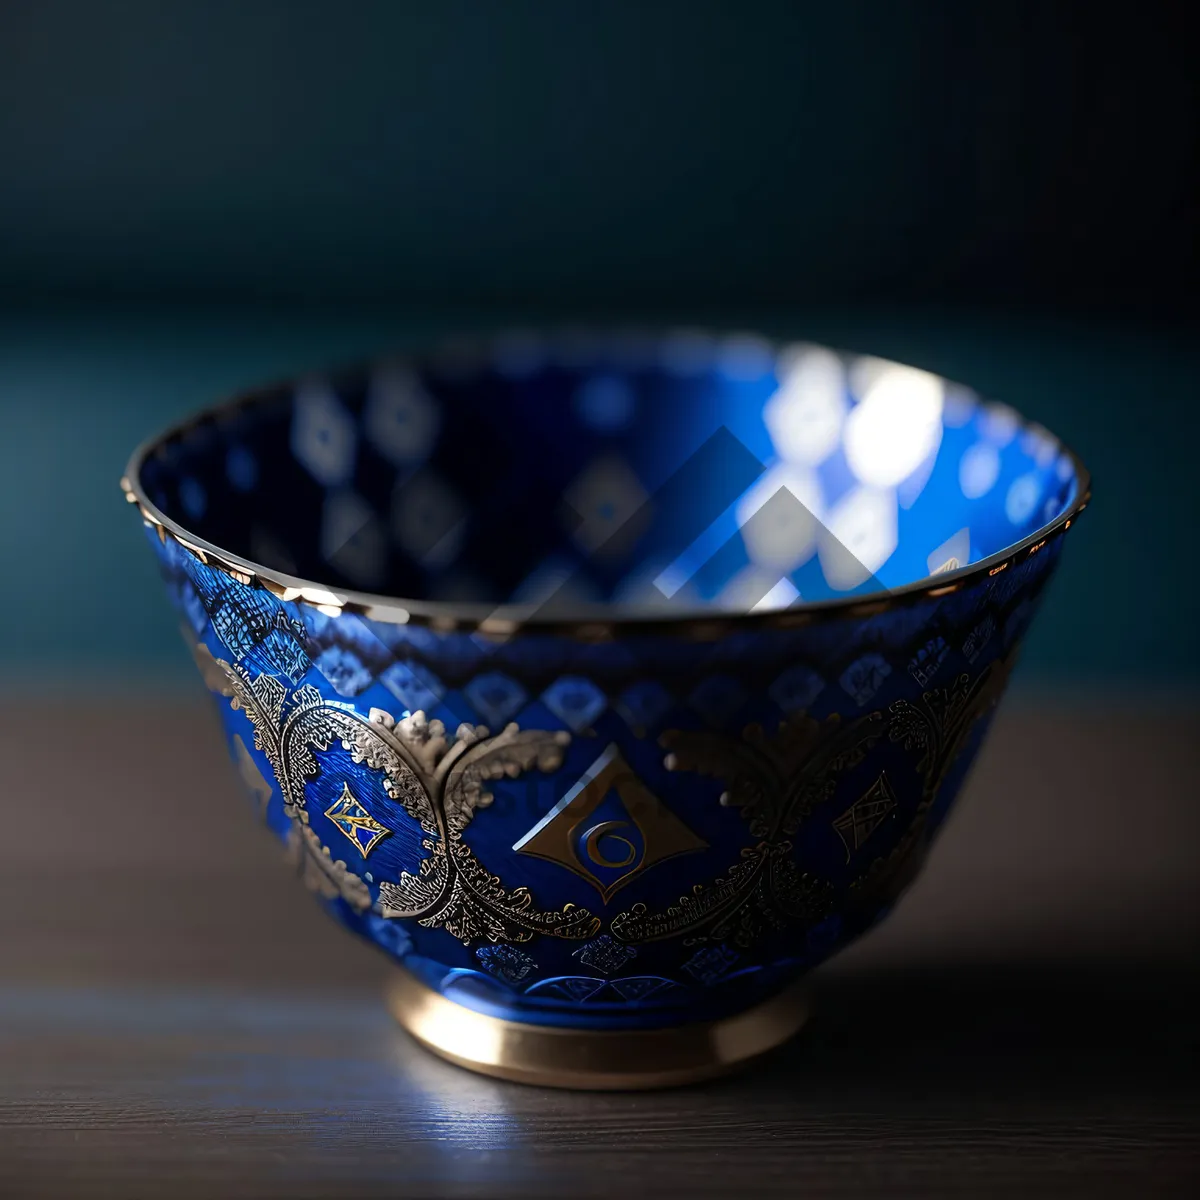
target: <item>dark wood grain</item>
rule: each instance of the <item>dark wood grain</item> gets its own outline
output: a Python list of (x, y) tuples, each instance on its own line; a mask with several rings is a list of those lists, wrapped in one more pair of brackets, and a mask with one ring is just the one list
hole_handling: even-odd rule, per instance
[(237, 791), (206, 708), (170, 698), (117, 697), (81, 711), (48, 701), (0, 709), (0, 749), (5, 765), (0, 828), (0, 1196), (565, 1196), (1190, 1194), (1200, 1180), (1199, 985), (1193, 951), (1200, 941), (1194, 712), (1024, 706), (1005, 715), (925, 875), (887, 925), (819, 974), (819, 1013), (808, 1033), (758, 1070), (714, 1085), (650, 1095), (587, 1095), (544, 1091), (477, 1078), (421, 1053), (391, 1024), (378, 999), (385, 961), (329, 924), (286, 870)]

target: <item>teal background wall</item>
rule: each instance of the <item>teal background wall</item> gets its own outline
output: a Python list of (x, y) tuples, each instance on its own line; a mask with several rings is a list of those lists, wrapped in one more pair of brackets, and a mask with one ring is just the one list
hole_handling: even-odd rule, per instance
[(0, 675), (56, 681), (71, 673), (184, 672), (187, 668), (137, 527), (115, 487), (131, 445), (172, 419), (246, 383), (463, 328), (586, 317), (694, 321), (810, 337), (920, 363), (1012, 403), (1074, 444), (1096, 474), (1096, 501), (1072, 541), (1024, 671), (1051, 680), (1200, 681), (1193, 542), (1200, 358), (1197, 330), (1197, 88), (1182, 6), (1147, 2), (1119, 13), (1055, 3), (946, 3), (486, 2), (316, 4), (303, 0), (0, 0)]

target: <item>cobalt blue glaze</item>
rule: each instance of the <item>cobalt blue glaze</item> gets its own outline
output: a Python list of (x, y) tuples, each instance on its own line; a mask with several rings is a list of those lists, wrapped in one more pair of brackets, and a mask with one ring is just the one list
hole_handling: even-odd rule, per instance
[(923, 372), (803, 346), (778, 350), (755, 338), (514, 338), (264, 391), (174, 431), (134, 458), (127, 481), (251, 795), (329, 911), (451, 1000), (526, 1022), (593, 1028), (655, 1027), (745, 1010), (826, 958), (881, 917), (914, 875), (977, 750), (1072, 519), (1088, 499), (1084, 470), (1048, 433)]

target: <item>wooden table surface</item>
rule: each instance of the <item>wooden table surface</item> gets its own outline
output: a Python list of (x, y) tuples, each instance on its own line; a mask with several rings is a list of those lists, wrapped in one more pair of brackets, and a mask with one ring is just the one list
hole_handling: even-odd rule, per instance
[(922, 878), (887, 925), (817, 975), (818, 1013), (807, 1033), (761, 1068), (719, 1083), (664, 1093), (594, 1095), (545, 1091), (478, 1078), (425, 1055), (391, 1024), (379, 1001), (385, 961), (329, 923), (289, 873), (237, 790), (208, 709), (169, 694), (141, 694), (119, 687), (90, 699), (1, 705), (0, 864), (0, 1197), (463, 1197), (1192, 1194), (1200, 1180), (1200, 1029), (1197, 710), (1177, 706), (1112, 708), (1098, 699), (1010, 706)]

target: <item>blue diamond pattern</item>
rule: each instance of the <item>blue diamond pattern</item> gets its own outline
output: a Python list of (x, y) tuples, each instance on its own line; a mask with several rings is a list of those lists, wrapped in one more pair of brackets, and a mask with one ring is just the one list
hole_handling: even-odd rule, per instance
[(824, 689), (825, 681), (818, 673), (807, 667), (795, 666), (784, 671), (769, 688), (770, 695), (784, 712), (789, 713), (807, 711)]
[(586, 1002), (607, 986), (606, 981), (589, 977), (578, 976), (574, 977), (564, 977), (537, 985), (529, 990), (531, 995), (535, 990), (548, 992), (578, 1003)]
[(510, 984), (515, 984), (528, 976), (536, 967), (536, 962), (531, 956), (509, 945), (503, 944), (482, 947), (476, 951), (476, 955), (482, 966), (491, 974)]
[(500, 672), (491, 672), (472, 679), (464, 689), (465, 695), (471, 704), (491, 727), (501, 727), (516, 714), (525, 703), (528, 694), (520, 684)]
[(635, 1002), (645, 999), (666, 989), (679, 987), (671, 980), (657, 976), (632, 976), (610, 981), (610, 987), (625, 1000)]
[(348, 482), (353, 475), (356, 450), (356, 423), (331, 389), (319, 385), (301, 388), (294, 399), (290, 443), (293, 455), (319, 483), (326, 487), (340, 486)]
[(574, 732), (578, 733), (591, 726), (607, 706), (606, 697), (591, 681), (581, 676), (563, 676), (543, 692), (541, 699), (551, 711)]
[(583, 965), (605, 976), (619, 969), (636, 956), (637, 952), (634, 948), (615, 941), (610, 935), (603, 934), (572, 953)]
[(371, 672), (351, 648), (339, 646), (331, 646), (320, 654), (314, 663), (317, 669), (329, 682), (340, 696), (355, 697), (372, 684), (374, 678)]
[(445, 693), (445, 688), (434, 674), (420, 664), (397, 662), (381, 674), (380, 681), (400, 702), (409, 713), (420, 711), (430, 712)]
[(313, 610), (308, 606), (303, 606), (301, 611), (309, 642), (318, 652), (335, 645), (351, 650), (363, 664), (377, 674), (391, 659), (392, 655), (364, 620), (352, 614), (331, 617)]
[(861, 657), (851, 664), (843, 674), (839, 682), (843, 688), (859, 706), (865, 705), (876, 693), (885, 679), (891, 672), (890, 666), (882, 656), (876, 653), (869, 653)]
[(969, 663), (973, 664), (995, 631), (995, 619), (989, 612), (971, 631), (963, 645), (962, 650)]
[[(471, 849), (500, 873), (527, 799), (542, 814), (577, 782), (596, 731), (618, 739), (656, 779), (666, 751), (656, 743), (663, 729), (710, 729), (732, 738), (751, 720), (771, 725), (802, 712), (842, 711), (844, 721), (951, 681), (965, 662), (975, 676), (1022, 634), (1037, 605), (1036, 589), (1058, 554), (1057, 544), (957, 591), (847, 619), (766, 632), (749, 622), (714, 642), (655, 636), (586, 641), (529, 628), (508, 639), (469, 632), (472, 624), (375, 623), (384, 614), (281, 600), (278, 588), (241, 584), (153, 529), (147, 531), (189, 631), (217, 656), (264, 680), (261, 693), (278, 717), (316, 694), (350, 712), (381, 705), (398, 716), (422, 710), (452, 730), (462, 722), (572, 732), (570, 760), (542, 772), (537, 761), (471, 833)], [(545, 387), (562, 392), (565, 427), (620, 434), (621, 450), (640, 444), (641, 482), (611, 463), (596, 436), (565, 447), (559, 479), (598, 538), (673, 461), (635, 388), (660, 388), (656, 373), (685, 368), (697, 395), (721, 395), (710, 408), (721, 411), (742, 350), (693, 340), (664, 367), (654, 344), (591, 349), (586, 370), (577, 359), (525, 388), (495, 378), (542, 368), (547, 348), (510, 343), (498, 373), (482, 351), (455, 359), (466, 405), (440, 414), (441, 401), (399, 367), (337, 381), (310, 380), (168, 443), (146, 463), (141, 483), (160, 509), (192, 521), (216, 520), (218, 503), (299, 485), (301, 508), (346, 520), (310, 521), (308, 531), (279, 525), (286, 513), (265, 510), (244, 530), (251, 557), (296, 576), (320, 551), (331, 555), (359, 586), (409, 573), (393, 556), (414, 539), (428, 573), (419, 583), (422, 596), (511, 602), (502, 592), (533, 565), (512, 563), (484, 596), (491, 530), (505, 528), (510, 500), (528, 552), (578, 578), (589, 596), (645, 577), (648, 553), (657, 578), (661, 545), (629, 541), (632, 560), (578, 561), (563, 530), (551, 472), (534, 502), (525, 487), (538, 465), (539, 441), (510, 438), (513, 420), (541, 416), (538, 398)], [(449, 936), (339, 904), (343, 919), (397, 956), (416, 951), (407, 928), (420, 940), (421, 970), (443, 991), (536, 1008), (557, 1007), (562, 1027), (584, 1023), (589, 1010), (646, 1009), (703, 987), (725, 990), (758, 972), (753, 988), (821, 959), (857, 931), (836, 917), (752, 947), (666, 940), (634, 950), (609, 933), (591, 933), (580, 943), (537, 942), (544, 964), (515, 945), (459, 944)], [(900, 506), (916, 501), (892, 569), (898, 581), (931, 565), (923, 552), (940, 540), (964, 447), (1017, 440), (1016, 422), (959, 396), (942, 462), (932, 453), (899, 487)], [(364, 855), (406, 853), (366, 807), (380, 803), (376, 768), (343, 765), (363, 794), (360, 804), (339, 771), (325, 780), (320, 808), (335, 840), (347, 836)], [(1019, 507), (1031, 519), (1056, 513), (1076, 485), (1072, 461), (1031, 431), (1005, 453), (1004, 480), (989, 503), (1000, 511), (1025, 454), (1039, 469)], [(744, 567), (744, 541), (719, 519), (723, 552), (703, 563), (706, 596)], [(694, 884), (693, 860), (682, 859), (648, 878), (640, 899), (664, 907)], [(842, 878), (841, 847), (828, 836), (799, 840), (795, 868)], [(547, 862), (535, 902), (550, 911), (594, 896)], [(857, 483), (841, 446), (817, 467), (828, 510)], [(429, 460), (454, 413), (474, 424), (463, 446)], [(819, 555), (802, 572), (809, 601), (842, 589), (822, 587)], [(621, 797), (604, 795), (589, 822), (619, 814)], [(407, 488), (415, 469), (436, 512), (415, 514), (421, 490)], [(512, 452), (490, 478), (488, 451), (502, 442)], [(388, 507), (397, 524), (394, 544), (378, 525)], [(952, 797), (949, 787), (935, 800), (934, 825)], [(671, 783), (681, 798), (697, 783), (680, 776)], [(915, 797), (920, 778), (900, 779), (897, 786)], [(764, 380), (752, 399), (758, 406), (775, 385)], [(879, 754), (901, 755), (901, 748), (881, 741)], [(373, 900), (380, 884), (363, 869)]]
[(702, 947), (683, 964), (683, 968), (705, 986), (710, 986), (723, 976), (738, 959), (739, 955), (725, 946), (716, 946)]
[(303, 641), (306, 637), (305, 627), (269, 592), (240, 585), (213, 569), (205, 567), (192, 560), (185, 562), (185, 569), (211, 621), (213, 632), (234, 657), (235, 662), (247, 660), (296, 682), (309, 667), (309, 659)]
[(673, 704), (672, 696), (661, 684), (649, 680), (636, 683), (624, 690), (616, 701), (616, 708), (635, 731), (650, 729), (664, 717)]
[(928, 641), (908, 664), (908, 671), (922, 689), (929, 684), (948, 654), (948, 646), (940, 635)]

